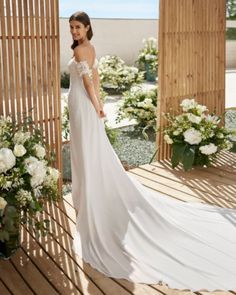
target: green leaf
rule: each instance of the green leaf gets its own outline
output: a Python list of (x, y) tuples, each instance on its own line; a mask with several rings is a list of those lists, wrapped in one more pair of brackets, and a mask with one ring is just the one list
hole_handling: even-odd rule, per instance
[(236, 153), (236, 142), (235, 141), (231, 142), (233, 143), (233, 146), (230, 150), (230, 152), (232, 152)]
[(195, 152), (195, 148), (192, 146), (187, 146), (184, 152), (183, 157), (182, 164), (183, 162), (184, 170), (186, 171), (192, 168), (192, 166), (194, 162)]
[(172, 168), (175, 168), (183, 158), (183, 155), (187, 145), (182, 143), (175, 143), (172, 145), (173, 151), (171, 160), (172, 164)]
[(4, 242), (5, 240), (9, 240), (9, 233), (7, 231), (1, 230), (0, 231), (0, 241)]

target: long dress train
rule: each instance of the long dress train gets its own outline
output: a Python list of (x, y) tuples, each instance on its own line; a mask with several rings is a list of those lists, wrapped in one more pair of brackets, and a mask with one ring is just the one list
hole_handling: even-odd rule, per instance
[(210, 290), (219, 289), (231, 289), (236, 288), (236, 211), (215, 206), (196, 203), (185, 203), (153, 191), (143, 186), (125, 172), (106, 135), (104, 128), (104, 121), (99, 118), (84, 87), (82, 75), (93, 74), (86, 61), (78, 62), (73, 58), (68, 64), (71, 77), (68, 100), (69, 106), (71, 145), (72, 184), (72, 195), (75, 208), (79, 211), (76, 226), (77, 231), (74, 240), (74, 251), (93, 267), (108, 276), (115, 278), (124, 278), (133, 282), (148, 283), (157, 283), (161, 281), (174, 288), (188, 288), (192, 290), (206, 289)]

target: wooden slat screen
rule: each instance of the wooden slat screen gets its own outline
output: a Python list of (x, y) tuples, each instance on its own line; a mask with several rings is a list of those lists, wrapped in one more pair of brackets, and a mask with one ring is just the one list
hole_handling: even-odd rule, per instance
[[(195, 98), (198, 102), (206, 105), (210, 111), (214, 111), (219, 115), (223, 113), (225, 108), (225, 28), (226, 24), (225, 17), (225, 0), (160, 0), (159, 41), (159, 67), (158, 71), (159, 81), (158, 110), (158, 127), (163, 128), (166, 123), (162, 115), (163, 112), (178, 111), (181, 100), (185, 98)], [(158, 160), (169, 158), (171, 153), (170, 148), (164, 141), (162, 131), (157, 134), (157, 146), (159, 147)]]
[(56, 154), (56, 161), (55, 166), (61, 170), (61, 124), (60, 120), (61, 116), (60, 103), (60, 63), (59, 40), (59, 7), (58, 0), (0, 0), (0, 115), (6, 115), (11, 114), (18, 122), (22, 121), (24, 116), (31, 116), (34, 122), (42, 131), (49, 146), (50, 150)]

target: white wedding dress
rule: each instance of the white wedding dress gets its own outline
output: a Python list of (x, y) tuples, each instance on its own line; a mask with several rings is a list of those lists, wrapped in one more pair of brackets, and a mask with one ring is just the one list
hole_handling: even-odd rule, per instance
[(69, 94), (68, 98), (70, 122), (72, 178), (72, 195), (75, 208), (79, 211), (76, 226), (77, 232), (74, 238), (74, 251), (94, 268), (106, 275), (115, 278), (124, 278), (133, 282), (152, 284), (160, 282), (167, 283), (169, 287), (182, 289), (187, 288), (193, 290), (206, 289), (210, 290), (219, 289), (236, 289), (236, 211), (232, 209), (226, 209), (214, 206), (196, 203), (185, 203), (153, 191), (143, 186), (125, 172), (106, 135), (104, 128), (104, 120), (99, 118), (84, 87), (82, 74), (93, 74), (86, 61), (78, 62), (73, 59), (68, 64), (71, 77)]

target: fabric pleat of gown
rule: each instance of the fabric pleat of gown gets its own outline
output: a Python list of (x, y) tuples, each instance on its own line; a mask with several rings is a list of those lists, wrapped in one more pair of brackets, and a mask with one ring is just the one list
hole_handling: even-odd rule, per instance
[(236, 210), (198, 203), (187, 203), (179, 201), (145, 187), (132, 177), (127, 174), (114, 151), (106, 135), (103, 119), (99, 118), (86, 91), (83, 82), (83, 75), (92, 75), (92, 68), (97, 66), (97, 59), (91, 69), (86, 61), (77, 62), (73, 57), (68, 64), (70, 75), (70, 86), (68, 99), (70, 123), (72, 182), (72, 196), (74, 205), (78, 212), (73, 248), (76, 253), (94, 268), (107, 276), (115, 278), (123, 278), (136, 283), (154, 284), (160, 282), (166, 283), (169, 287), (181, 289), (186, 288), (193, 290), (205, 289), (212, 290), (219, 289), (223, 290), (236, 289)]

